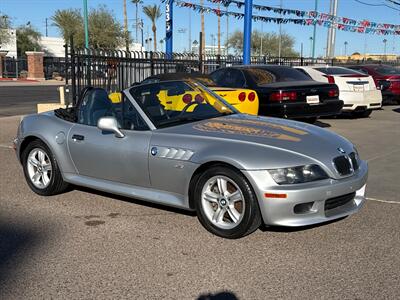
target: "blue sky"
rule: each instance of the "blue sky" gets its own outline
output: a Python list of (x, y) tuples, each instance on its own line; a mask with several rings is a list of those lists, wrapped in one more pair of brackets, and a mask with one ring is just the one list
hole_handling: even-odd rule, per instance
[[(82, 7), (82, 0), (0, 0), (0, 12), (9, 15), (14, 25), (25, 24), (29, 21), (44, 34), (45, 30), (45, 19), (51, 17), (57, 9)], [(390, 36), (368, 35), (341, 31), (337, 31), (336, 55), (344, 54), (344, 41), (348, 42), (347, 53), (359, 52), (363, 53), (365, 49), (369, 53), (383, 53), (383, 39), (387, 38), (387, 53), (393, 53), (400, 54), (400, 36)], [(385, 6), (370, 6), (362, 4), (354, 0), (339, 0), (338, 16), (361, 20), (365, 19), (380, 23), (400, 24), (400, 5), (396, 11)], [(191, 21), (192, 40), (197, 39), (200, 26), (200, 18), (199, 14), (186, 8), (174, 7), (174, 51), (181, 51), (189, 46), (189, 37), (188, 33), (189, 25), (189, 14)], [(312, 26), (307, 26), (284, 24), (282, 29), (296, 38), (295, 48), (299, 53), (302, 42), (304, 46), (304, 55), (308, 56), (310, 52), (310, 44), (309, 40), (313, 30)], [(314, 0), (252, 0), (254, 4), (273, 6), (279, 6), (281, 1), (284, 9), (314, 10)], [(118, 19), (122, 22), (123, 0), (88, 0), (89, 8), (104, 4), (111, 8)], [(217, 17), (212, 14), (205, 14), (207, 44), (211, 44), (211, 34), (217, 32)], [(323, 27), (317, 27), (316, 52), (317, 56), (323, 54), (326, 43), (327, 29)], [(261, 25), (264, 31), (278, 32), (278, 25), (269, 23), (253, 22), (253, 29), (261, 29)], [(243, 20), (236, 20), (230, 16), (229, 23), (229, 33), (237, 29), (243, 30)], [(158, 22), (158, 40), (165, 35), (165, 14)], [(134, 5), (128, 0), (128, 17), (132, 26), (135, 13)], [(329, 0), (318, 0), (320, 12), (329, 12)], [(376, 5), (391, 3), (385, 0), (359, 0), (365, 3)], [(145, 22), (145, 33), (151, 34), (151, 25), (148, 19), (140, 12)], [(59, 34), (55, 27), (49, 26), (49, 36), (58, 36)], [(226, 19), (222, 18), (223, 41), (225, 40), (226, 28)], [(158, 3), (162, 1), (144, 0), (144, 5)], [(191, 3), (199, 4), (200, 0), (184, 0)], [(206, 6), (217, 7), (212, 3), (204, 0)], [(271, 13), (265, 12), (265, 16), (278, 16)], [(228, 10), (239, 12), (236, 7), (232, 7)], [(179, 33), (178, 29), (186, 29), (186, 33)], [(255, 10), (254, 14), (261, 14)]]

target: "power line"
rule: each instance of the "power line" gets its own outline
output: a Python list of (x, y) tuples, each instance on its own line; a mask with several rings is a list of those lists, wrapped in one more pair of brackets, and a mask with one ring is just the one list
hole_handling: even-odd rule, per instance
[[(400, 11), (400, 9), (395, 8), (388, 5), (384, 3), (377, 4), (367, 3), (360, 0), (353, 0), (361, 4), (369, 6), (378, 7), (383, 7), (381, 6), (389, 8), (393, 10)], [(392, 3), (396, 3), (395, 2), (391, 0), (386, 0), (392, 2)], [(397, 4), (400, 5), (400, 3)]]

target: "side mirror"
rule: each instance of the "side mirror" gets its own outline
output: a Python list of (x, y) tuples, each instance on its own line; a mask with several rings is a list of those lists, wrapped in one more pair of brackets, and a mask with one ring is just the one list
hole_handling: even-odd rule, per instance
[(114, 117), (110, 116), (106, 117), (102, 117), (98, 120), (97, 127), (101, 130), (111, 132), (113, 132), (117, 138), (122, 138), (125, 136), (120, 130), (118, 127), (118, 123), (116, 119)]

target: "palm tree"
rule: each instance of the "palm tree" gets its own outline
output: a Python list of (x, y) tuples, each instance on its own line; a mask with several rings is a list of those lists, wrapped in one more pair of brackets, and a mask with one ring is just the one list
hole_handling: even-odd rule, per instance
[(157, 37), (156, 33), (157, 29), (156, 24), (157, 19), (161, 17), (162, 13), (161, 14), (160, 6), (155, 4), (156, 5), (150, 5), (143, 7), (143, 11), (146, 16), (151, 20), (152, 24), (152, 28), (154, 39), (153, 37), (154, 45), (154, 50), (156, 53), (157, 49)]
[[(73, 36), (76, 44), (80, 44), (80, 40), (83, 39), (83, 19), (81, 15), (79, 10), (75, 9), (67, 9), (63, 10), (57, 10), (51, 18), (53, 25), (57, 27), (61, 33), (66, 43), (68, 43), (69, 39)], [(79, 41), (76, 41), (78, 37)]]
[(136, 31), (136, 42), (138, 42), (138, 31), (139, 23), (140, 23), (138, 19), (138, 8), (139, 4), (141, 4), (144, 2), (141, 0), (131, 0), (132, 3), (135, 4), (135, 23), (136, 27), (135, 25)]

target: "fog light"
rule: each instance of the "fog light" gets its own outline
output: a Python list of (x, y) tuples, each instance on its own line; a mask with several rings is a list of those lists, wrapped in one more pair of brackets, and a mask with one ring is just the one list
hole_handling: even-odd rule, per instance
[(312, 207), (314, 203), (315, 202), (306, 202), (308, 203), (303, 203), (295, 205), (294, 209), (294, 213), (297, 214), (303, 214), (311, 212)]

